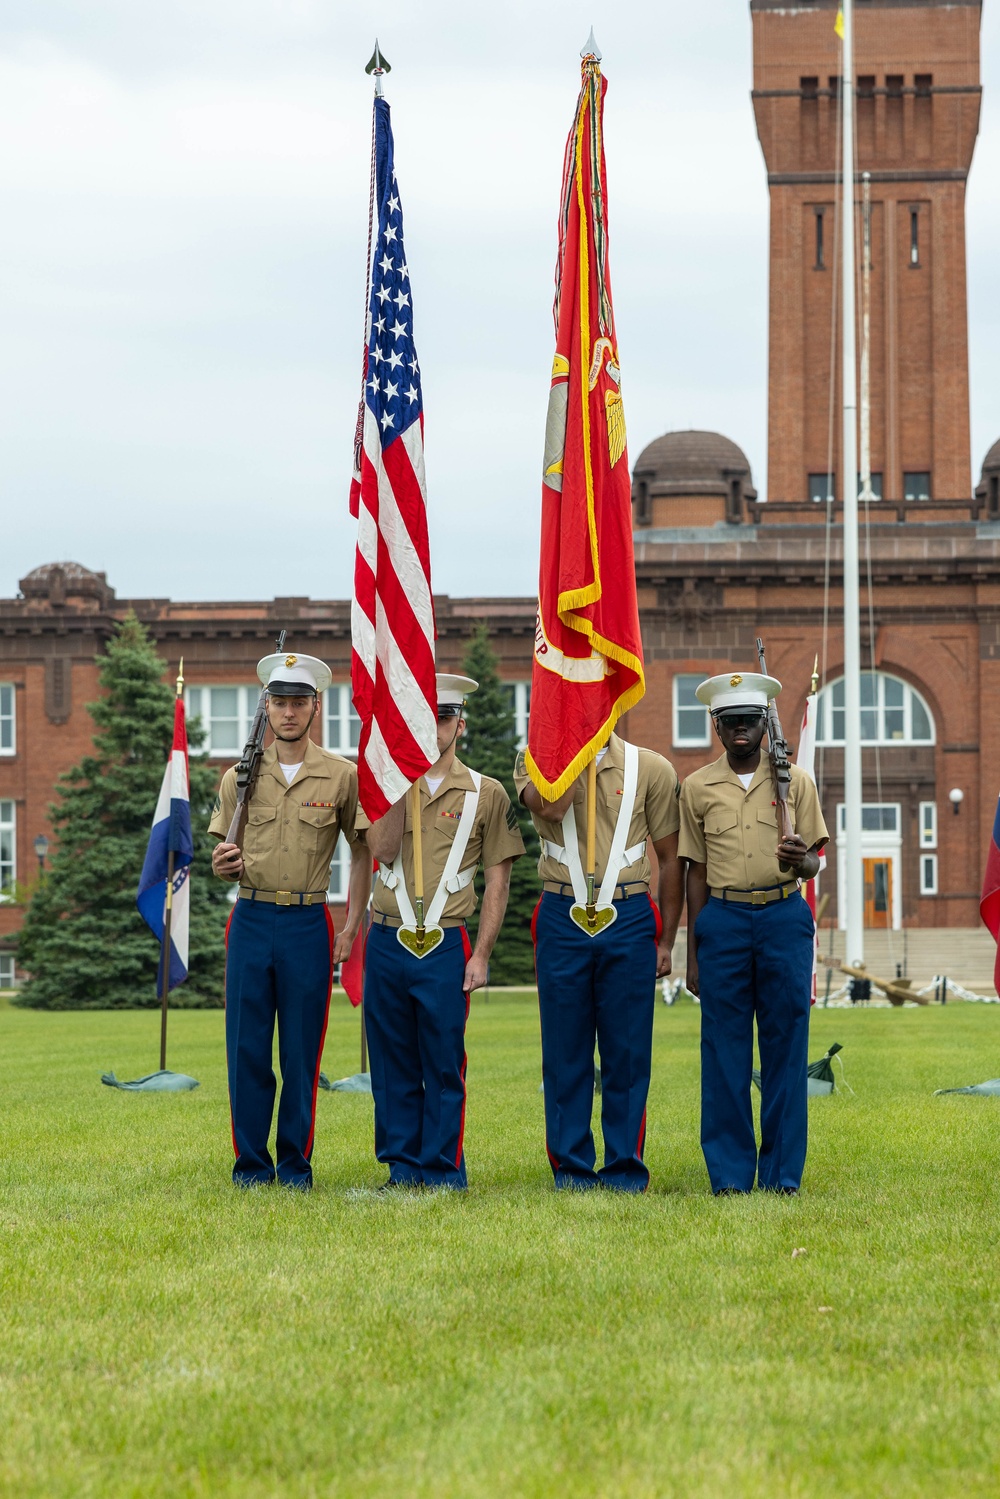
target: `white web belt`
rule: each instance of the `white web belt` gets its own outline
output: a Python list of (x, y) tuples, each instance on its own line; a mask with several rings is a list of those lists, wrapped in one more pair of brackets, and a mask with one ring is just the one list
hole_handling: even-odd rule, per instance
[[(465, 870), (459, 870), (471, 836), (480, 793), (482, 777), (476, 771), (468, 770), (475, 788), (465, 792), (459, 826), (437, 888), (425, 913), (425, 928), (436, 928), (449, 895), (466, 888), (473, 880), (477, 865), (473, 865)], [(399, 912), (404, 928), (416, 929), (416, 915), (403, 878), (402, 844), (390, 868), (380, 867), (379, 875), (386, 888), (394, 892)]]
[[(613, 893), (622, 870), (637, 862), (645, 852), (645, 841), (627, 848), (626, 843), (633, 816), (637, 790), (639, 757), (637, 746), (625, 743), (624, 748), (624, 772), (622, 797), (605, 871), (596, 901), (597, 909), (607, 909), (613, 905)], [(586, 904), (587, 886), (579, 848), (579, 842), (574, 809), (571, 804), (562, 822), (564, 845), (541, 839), (542, 852), (568, 869), (576, 904), (582, 906)]]

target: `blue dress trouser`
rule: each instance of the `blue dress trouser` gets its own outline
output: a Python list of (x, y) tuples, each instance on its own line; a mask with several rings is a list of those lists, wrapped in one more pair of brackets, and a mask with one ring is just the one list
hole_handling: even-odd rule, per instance
[(226, 996), (226, 1050), (235, 1162), (232, 1180), (243, 1187), (273, 1181), (276, 1172), (268, 1147), (276, 1090), (273, 1066), (273, 1038), (276, 1019), (282, 1084), (276, 1134), (277, 1177), (287, 1187), (308, 1188), (312, 1183), (311, 1159), (315, 1125), (316, 1091), (328, 1017), (333, 969), (334, 928), (327, 906), (286, 907), (243, 900), (236, 902), (227, 931)]
[[(754, 1185), (771, 1190), (798, 1189), (805, 1161), (807, 1140), (807, 1061), (815, 924), (805, 899), (797, 895), (757, 907), (710, 897), (695, 922), (701, 1006), (702, 1115), (701, 1142), (713, 1190), (750, 1191)], [(758, 1157), (751, 1105), (751, 1079), (755, 1017), (761, 1066), (761, 1143)]]
[(377, 1160), (388, 1165), (392, 1181), (401, 1185), (447, 1186), (464, 1190), (467, 1183), (464, 1150), (467, 1060), (464, 1041), (470, 998), (463, 988), (465, 969), (471, 950), (465, 927), (446, 928), (440, 945), (419, 959), (398, 943), (397, 930), (373, 922), (368, 934), (365, 952), (364, 1005), (375, 1113), (375, 1149)]
[[(660, 923), (651, 899), (646, 894), (615, 902), (617, 920), (591, 939), (568, 916), (573, 899), (545, 891), (536, 909), (533, 925), (540, 1014), (546, 1135), (546, 1147), (557, 1188), (588, 1189), (599, 1185), (631, 1192), (645, 1192), (650, 1175), (643, 1161), (655, 998), (656, 954)], [(592, 1127), (595, 1041), (600, 1055), (604, 1165), (598, 1173)]]

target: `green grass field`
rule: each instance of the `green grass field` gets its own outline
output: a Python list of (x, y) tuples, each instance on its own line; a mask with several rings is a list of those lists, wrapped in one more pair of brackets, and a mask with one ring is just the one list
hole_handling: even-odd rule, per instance
[[(553, 1194), (543, 1147), (537, 1016), (530, 996), (503, 995), (474, 1005), (469, 1027), (468, 1194), (377, 1194), (370, 1097), (320, 1094), (313, 1195), (233, 1191), (220, 1012), (172, 1013), (169, 1064), (202, 1080), (189, 1095), (129, 1095), (100, 1086), (101, 1069), (135, 1077), (156, 1067), (159, 1017), (151, 1013), (51, 1015), (0, 1008), (0, 1494), (27, 1496), (624, 1495), (715, 1496), (994, 1495), (1000, 1490), (1000, 1099), (931, 1096), (934, 1088), (1000, 1076), (1000, 1007), (816, 1012), (811, 1057), (839, 1039), (854, 1094), (813, 1101), (807, 1181), (799, 1199), (712, 1199), (698, 1146), (698, 1016), (694, 1007), (658, 1008), (647, 1154), (654, 1180), (644, 1199)], [(358, 1068), (358, 1017), (336, 998), (323, 1068), (334, 1077)]]

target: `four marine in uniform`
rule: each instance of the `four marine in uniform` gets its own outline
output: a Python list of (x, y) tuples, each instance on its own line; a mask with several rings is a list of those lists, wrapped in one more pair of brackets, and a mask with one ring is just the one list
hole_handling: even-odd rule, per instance
[[(514, 784), (540, 835), (542, 892), (532, 921), (541, 1025), (546, 1148), (557, 1188), (645, 1191), (649, 1178), (644, 1153), (656, 978), (671, 972), (671, 952), (687, 891), (689, 988), (702, 999), (702, 1145), (714, 1193), (797, 1192), (806, 1150), (807, 1046), (813, 948), (813, 917), (799, 893), (828, 837), (813, 782), (794, 766), (788, 802), (794, 834), (781, 840), (769, 760), (761, 755), (767, 701), (781, 689), (773, 678), (736, 673), (708, 679), (699, 689), (726, 752), (680, 785), (670, 762), (613, 734), (597, 758), (594, 897), (589, 907), (583, 852), (588, 842), (585, 775), (556, 802), (543, 801), (518, 756)], [(365, 1009), (374, 1100), (376, 1156), (390, 1171), (385, 1187), (465, 1187), (466, 1027), (471, 991), (482, 985), (506, 907), (511, 864), (525, 851), (506, 790), (456, 758), (472, 679), (438, 675), (438, 759), (419, 783), (423, 880), (417, 888), (410, 794), (371, 824), (358, 804), (356, 767), (312, 742), (309, 730), (332, 674), (317, 658), (282, 653), (259, 664), (273, 737), (252, 799), (242, 849), (225, 841), (236, 801), (235, 772), (225, 773), (209, 831), (221, 840), (212, 854), (215, 874), (240, 884), (227, 932), (226, 1045), (237, 1185), (311, 1186), (316, 1093), (335, 962), (348, 958), (369, 899), (373, 855), (379, 865), (365, 956)], [(334, 933), (326, 896), (330, 863), (342, 830), (351, 848), (349, 916), (343, 932)], [(749, 1095), (755, 1020), (761, 1060), (761, 1144), (756, 1146)], [(592, 1127), (595, 1043), (599, 1055), (604, 1156), (598, 1169)], [(271, 1057), (276, 1020), (282, 1081), (274, 1163), (268, 1149), (276, 1087)], [(472, 877), (483, 866), (484, 894), (474, 949), (466, 924), (477, 906)], [(656, 862), (656, 900), (651, 895), (650, 843)]]

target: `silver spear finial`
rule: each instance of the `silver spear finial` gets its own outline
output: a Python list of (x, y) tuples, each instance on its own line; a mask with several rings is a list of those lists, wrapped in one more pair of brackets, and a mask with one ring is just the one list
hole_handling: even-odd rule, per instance
[(588, 39), (580, 53), (582, 59), (592, 58), (598, 62), (602, 60), (603, 55), (595, 39), (593, 27), (591, 27)]
[(381, 98), (383, 94), (382, 83), (382, 76), (391, 71), (391, 66), (381, 53), (376, 37), (375, 47), (372, 57), (365, 68), (365, 72), (370, 75), (374, 74), (376, 95)]

